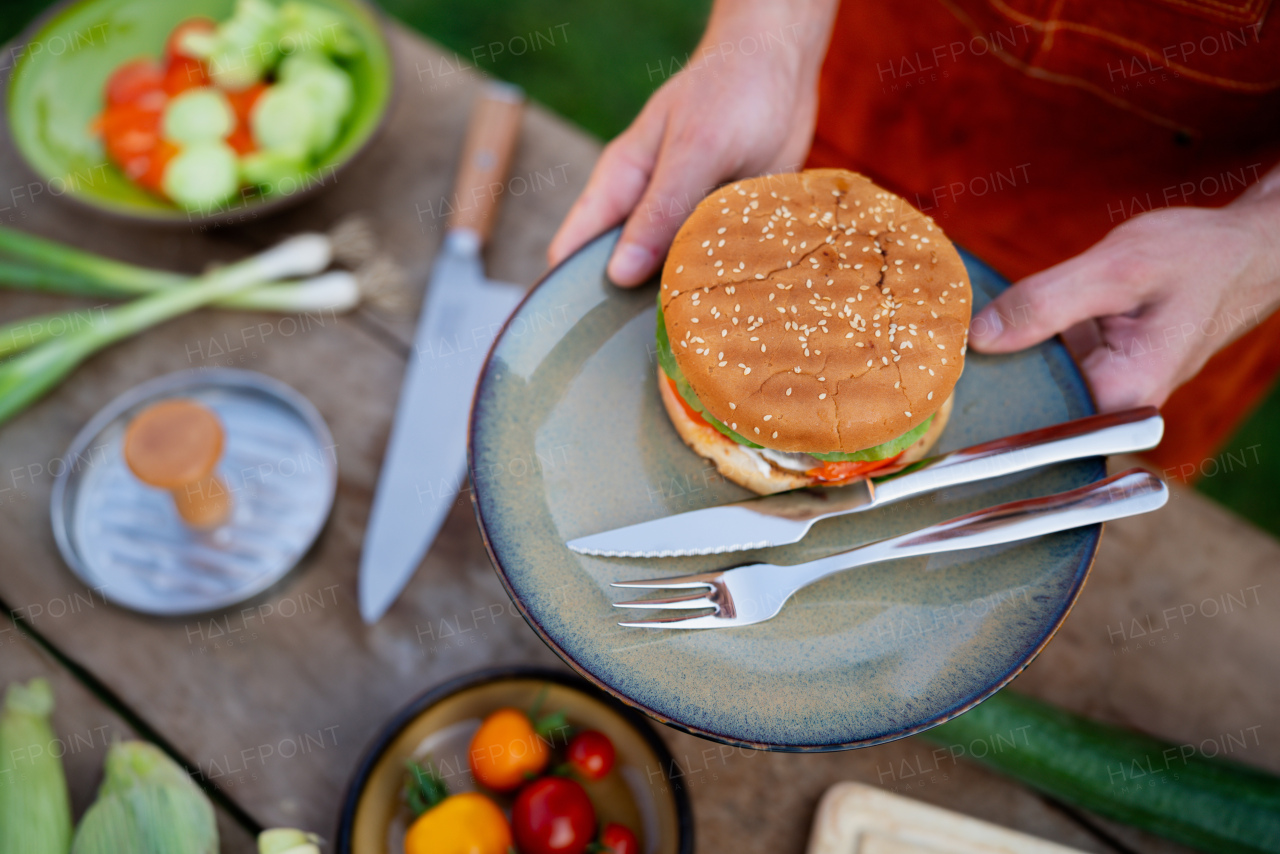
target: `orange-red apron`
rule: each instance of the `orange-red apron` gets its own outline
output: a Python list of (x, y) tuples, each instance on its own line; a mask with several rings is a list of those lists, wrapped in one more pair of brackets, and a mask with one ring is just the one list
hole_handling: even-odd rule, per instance
[[(1121, 222), (1144, 211), (1177, 205), (1224, 206), (1280, 161), (1280, 25), (1265, 20), (1271, 0), (851, 0), (842, 4), (822, 73), (817, 133), (808, 164), (814, 166), (844, 166), (864, 172), (935, 217), (952, 237), (1014, 281), (1080, 253)], [(1260, 400), (1280, 370), (1280, 317), (1278, 313), (1219, 353), (1165, 404), (1166, 438), (1150, 459), (1173, 472), (1197, 471)]]

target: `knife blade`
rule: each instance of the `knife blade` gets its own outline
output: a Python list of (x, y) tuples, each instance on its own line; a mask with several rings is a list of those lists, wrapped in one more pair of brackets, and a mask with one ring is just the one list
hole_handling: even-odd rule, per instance
[(566, 545), (575, 552), (596, 556), (653, 558), (716, 554), (798, 543), (817, 521), (862, 511), (943, 488), (996, 477), (1076, 459), (1145, 450), (1157, 446), (1163, 433), (1163, 420), (1154, 406), (1120, 412), (1091, 416), (989, 442), (920, 461), (880, 477), (867, 478), (841, 487), (802, 489), (677, 514), (571, 540)]
[(462, 485), (465, 472), (466, 433), (470, 404), (489, 344), (525, 293), (520, 287), (486, 279), (480, 254), (491, 230), (499, 194), (491, 188), (503, 187), (519, 130), (524, 98), (518, 87), (495, 83), (487, 85), (471, 118), (454, 193), (454, 207), (441, 248), (433, 265), (375, 494), (362, 550), (358, 589), (361, 615), (366, 623), (374, 624), (394, 601), (426, 555)]

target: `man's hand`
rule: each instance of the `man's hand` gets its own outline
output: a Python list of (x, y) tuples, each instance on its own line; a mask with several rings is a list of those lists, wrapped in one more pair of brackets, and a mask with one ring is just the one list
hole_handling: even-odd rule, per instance
[(637, 285), (655, 272), (680, 225), (701, 198), (724, 181), (775, 171), (799, 169), (811, 142), (816, 118), (818, 74), (832, 26), (836, 0), (718, 0), (703, 38), (685, 67), (655, 93), (629, 128), (606, 147), (583, 193), (562, 224), (549, 249), (548, 258), (553, 266), (597, 235), (625, 220), (626, 225), (608, 268), (610, 279), (623, 286)]
[(1103, 412), (1143, 405), (1162, 405), (1175, 388), (1195, 375), (1211, 355), (1266, 318), (1280, 303), (1280, 185), (1280, 172), (1273, 172), (1244, 196), (1222, 209), (1172, 208), (1148, 212), (1123, 223), (1086, 252), (1016, 283), (973, 319), (969, 341), (976, 351), (1003, 354), (1022, 349), (1060, 333), (1080, 363)]

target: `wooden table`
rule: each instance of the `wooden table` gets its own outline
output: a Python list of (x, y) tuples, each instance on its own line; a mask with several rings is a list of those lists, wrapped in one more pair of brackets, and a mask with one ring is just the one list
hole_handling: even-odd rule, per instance
[[(57, 687), (56, 730), (75, 749), (66, 759), (78, 815), (96, 787), (105, 744), (136, 733), (158, 739), (217, 788), (226, 851), (251, 851), (253, 831), (286, 824), (331, 834), (347, 779), (369, 740), (394, 710), (428, 687), (484, 666), (524, 662), (563, 666), (514, 612), (486, 558), (466, 495), (460, 498), (420, 571), (388, 615), (372, 629), (361, 624), (356, 605), (356, 575), (361, 539), (416, 316), (416, 303), (397, 313), (370, 308), (297, 326), (272, 316), (210, 310), (180, 319), (98, 355), (59, 390), (0, 431), (0, 607), (23, 624), (0, 620), (0, 684), (43, 672)], [(333, 517), (299, 569), (248, 607), (197, 620), (156, 620), (115, 608), (79, 583), (59, 559), (49, 527), (50, 467), (80, 426), (108, 400), (139, 382), (170, 371), (218, 365), (252, 368), (285, 381), (313, 400), (333, 429), (340, 477)], [(1280, 599), (1273, 573), (1280, 564), (1280, 544), (1194, 493), (1175, 487), (1175, 499), (1161, 513), (1109, 526), (1091, 580), (1055, 642), (1017, 681), (1016, 688), (1100, 719), (1138, 727), (1178, 743), (1227, 745), (1236, 759), (1280, 772)], [(297, 230), (326, 228), (355, 211), (371, 219), (384, 252), (406, 272), (416, 298), (441, 235), (440, 201), (449, 191), (462, 134), (479, 79), (467, 72), (441, 73), (441, 50), (393, 27), (400, 87), (394, 113), (377, 143), (325, 193), (286, 214), (214, 231), (149, 229), (95, 217), (48, 195), (2, 191), (0, 217), (24, 229), (138, 262), (194, 271), (211, 261), (233, 259)], [(729, 750), (661, 727), (692, 797), (701, 851), (801, 852), (817, 798), (833, 781), (862, 780), (1090, 851), (1178, 851), (1177, 847), (1060, 805), (962, 760), (935, 765), (933, 745), (914, 739), (842, 754), (788, 755)], [(540, 188), (505, 198), (488, 262), (490, 275), (530, 284), (542, 272), (547, 241), (589, 174), (600, 146), (542, 109), (530, 109), (513, 171)], [(62, 299), (7, 293), (0, 297), (0, 320), (66, 307)], [(0, 150), (1, 189), (23, 187), (30, 177), (6, 143)]]

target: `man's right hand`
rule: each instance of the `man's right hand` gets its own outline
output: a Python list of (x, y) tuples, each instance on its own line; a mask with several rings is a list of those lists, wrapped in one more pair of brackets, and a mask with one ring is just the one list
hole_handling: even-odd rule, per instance
[(719, 184), (742, 177), (799, 169), (812, 141), (817, 109), (817, 79), (835, 15), (836, 0), (717, 0), (704, 37), (684, 68), (657, 90), (631, 125), (605, 148), (587, 184), (550, 245), (547, 258), (553, 267), (597, 235), (625, 220), (626, 224), (608, 267), (609, 277), (618, 285), (633, 286), (646, 280), (657, 270), (677, 230), (698, 202)]

